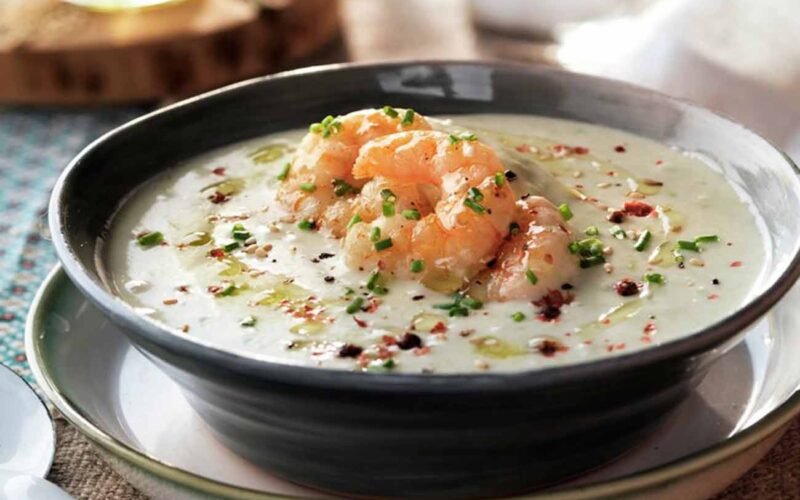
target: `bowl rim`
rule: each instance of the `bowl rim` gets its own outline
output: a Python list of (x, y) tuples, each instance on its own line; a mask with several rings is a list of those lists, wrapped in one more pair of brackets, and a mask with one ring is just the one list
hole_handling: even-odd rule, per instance
[(719, 346), (753, 323), (779, 301), (800, 277), (800, 239), (796, 242), (791, 260), (778, 278), (765, 290), (725, 317), (691, 334), (643, 349), (584, 362), (515, 372), (495, 372), (436, 374), (365, 373), (281, 363), (236, 353), (200, 338), (177, 334), (158, 322), (135, 312), (133, 308), (111, 294), (106, 288), (95, 282), (67, 243), (61, 208), (66, 206), (65, 188), (72, 173), (91, 160), (94, 151), (106, 141), (176, 110), (190, 108), (200, 102), (244, 88), (266, 85), (275, 80), (301, 78), (307, 75), (321, 75), (347, 71), (380, 71), (422, 66), (454, 67), (473, 66), (499, 70), (521, 72), (533, 77), (550, 74), (652, 99), (658, 99), (678, 108), (706, 114), (730, 124), (775, 151), (794, 174), (793, 181), (800, 184), (800, 168), (782, 151), (768, 140), (736, 121), (685, 100), (631, 84), (542, 65), (501, 62), (450, 60), (411, 60), (379, 63), (340, 63), (302, 68), (249, 79), (201, 94), (140, 116), (107, 132), (84, 148), (64, 169), (53, 188), (48, 209), (49, 225), (53, 243), (64, 270), (79, 290), (130, 335), (140, 337), (166, 351), (188, 357), (202, 363), (222, 367), (234, 373), (295, 385), (325, 389), (341, 389), (389, 392), (471, 393), (477, 390), (511, 391), (550, 387), (578, 380), (587, 380), (600, 374), (619, 373), (667, 361), (698, 356)]
[[(40, 285), (31, 303), (30, 313), (26, 320), (24, 338), (25, 351), (33, 374), (40, 389), (62, 415), (96, 446), (104, 450), (115, 458), (182, 487), (228, 498), (244, 498), (256, 500), (276, 499), (297, 500), (305, 497), (274, 493), (236, 485), (197, 474), (142, 451), (114, 437), (89, 418), (61, 389), (44, 355), (43, 342), (46, 336), (43, 324), (46, 309), (42, 306), (48, 302), (64, 280), (69, 279), (61, 265), (56, 264)], [(567, 488), (538, 491), (508, 498), (515, 499), (569, 500), (606, 498), (644, 494), (655, 488), (673, 483), (682, 477), (703, 472), (746, 452), (786, 428), (800, 411), (800, 391), (794, 391), (784, 402), (743, 430), (708, 447), (666, 463), (621, 477)]]

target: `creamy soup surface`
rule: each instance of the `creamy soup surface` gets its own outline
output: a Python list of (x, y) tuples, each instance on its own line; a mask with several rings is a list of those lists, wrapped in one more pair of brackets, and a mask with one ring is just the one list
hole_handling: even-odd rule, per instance
[(476, 140), (495, 149), (506, 171), (495, 181), (511, 187), (516, 198), (541, 195), (558, 207), (569, 231), (577, 272), (539, 298), (488, 300), (475, 282), (455, 292), (442, 285), (394, 275), (376, 268), (351, 268), (345, 262), (342, 243), (312, 221), (300, 218), (275, 200), (300, 139), (309, 132), (304, 129), (275, 134), (215, 151), (169, 170), (134, 193), (117, 212), (102, 251), (110, 290), (141, 313), (183, 335), (251, 357), (292, 364), (384, 373), (442, 373), (528, 370), (587, 361), (651, 347), (695, 332), (726, 316), (747, 300), (765, 265), (765, 240), (757, 214), (712, 165), (701, 157), (623, 132), (582, 123), (520, 115), (463, 115), (428, 119), (434, 128), (452, 134), (455, 148)]

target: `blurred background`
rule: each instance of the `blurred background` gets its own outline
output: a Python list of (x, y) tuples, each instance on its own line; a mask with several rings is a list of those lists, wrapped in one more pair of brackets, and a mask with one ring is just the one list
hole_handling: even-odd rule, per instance
[(800, 155), (800, 49), (800, 3), (796, 0), (387, 0), (63, 0), (0, 0), (0, 105), (132, 106), (141, 110), (241, 79), (287, 68), (319, 63), (427, 58), (498, 59), (563, 66), (572, 70), (625, 80), (690, 99), (727, 114), (766, 135), (796, 157)]

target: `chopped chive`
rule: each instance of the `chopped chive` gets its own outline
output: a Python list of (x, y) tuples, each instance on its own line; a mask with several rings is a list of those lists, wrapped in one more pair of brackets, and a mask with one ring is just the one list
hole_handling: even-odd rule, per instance
[(589, 227), (585, 229), (584, 233), (589, 236), (595, 236), (599, 235), (599, 228), (596, 226), (589, 226)]
[(377, 251), (382, 251), (392, 247), (393, 246), (392, 239), (390, 238), (386, 238), (386, 239), (375, 242), (374, 246)]
[(716, 242), (720, 241), (720, 240), (719, 236), (715, 235), (702, 235), (695, 238), (694, 242), (698, 244), (701, 243), (707, 243)]
[(471, 309), (477, 310), (482, 308), (483, 304), (482, 301), (473, 298), (468, 296), (464, 296), (460, 303)]
[(328, 127), (334, 121), (334, 117), (332, 115), (328, 115), (323, 119), (321, 123), (324, 127)]
[(399, 114), (396, 109), (391, 106), (387, 105), (382, 108), (383, 113), (390, 117), (391, 118), (396, 118), (400, 115)]
[(418, 273), (423, 271), (424, 269), (424, 261), (420, 260), (415, 260), (411, 262), (410, 267), (410, 271), (413, 273)]
[(407, 219), (410, 220), (420, 220), (421, 216), (420, 212), (416, 209), (406, 209), (402, 211), (402, 216)]
[(313, 230), (316, 228), (316, 224), (313, 220), (305, 219), (300, 221), (297, 225), (299, 229), (304, 230)]
[(257, 319), (253, 316), (247, 316), (240, 321), (239, 325), (243, 327), (252, 327), (256, 325)]
[(380, 271), (374, 270), (370, 275), (366, 283), (366, 288), (371, 291), (375, 288), (379, 281), (381, 277)]
[(505, 181), (505, 177), (503, 173), (501, 172), (496, 172), (494, 176), (494, 182), (497, 187), (501, 187), (504, 183)]
[(457, 144), (460, 140), (461, 139), (457, 136), (453, 134), (450, 134), (449, 137), (450, 144), (453, 145)]
[(662, 284), (666, 281), (663, 275), (659, 273), (648, 273), (644, 275), (644, 280), (650, 283), (658, 284)]
[(233, 238), (237, 240), (244, 241), (249, 239), (252, 235), (250, 232), (246, 231), (234, 231), (233, 234)]
[(524, 320), (525, 319), (525, 315), (521, 312), (516, 312), (511, 315), (512, 319), (516, 322), (520, 322)]
[(409, 108), (405, 112), (402, 120), (401, 121), (401, 125), (405, 126), (409, 126), (413, 124), (414, 120), (415, 112), (414, 110)]
[(680, 251), (679, 249), (674, 249), (672, 252), (673, 258), (676, 263), (683, 263), (685, 259), (683, 255)]
[(580, 267), (584, 269), (592, 267), (601, 264), (605, 263), (605, 258), (601, 255), (595, 255), (588, 257), (580, 259)]
[(362, 222), (362, 219), (359, 214), (356, 214), (351, 217), (346, 227), (347, 230), (351, 229), (354, 225), (360, 222)]
[(308, 193), (312, 193), (317, 190), (316, 189), (316, 185), (314, 183), (304, 182), (299, 185), (300, 189)]
[(470, 197), (470, 198), (477, 202), (479, 202), (483, 200), (484, 196), (478, 188), (474, 187), (471, 187), (468, 192)]
[(137, 237), (137, 243), (141, 246), (148, 247), (156, 245), (162, 243), (164, 238), (162, 233), (158, 231), (153, 231), (142, 234)]
[(360, 311), (364, 301), (362, 297), (356, 297), (346, 308), (346, 312), (349, 314), (354, 314), (359, 311)]
[(388, 293), (388, 289), (384, 287), (377, 286), (372, 289), (373, 294), (382, 296), (387, 294)]
[(223, 246), (223, 250), (227, 253), (229, 253), (239, 248), (241, 244), (237, 241), (235, 241)]
[(516, 222), (512, 221), (509, 225), (509, 236), (513, 236), (519, 233), (521, 228), (520, 229), (520, 225)]
[(382, 205), (382, 212), (384, 216), (389, 217), (394, 216), (396, 212), (395, 207), (395, 203), (387, 201), (384, 201)]
[(235, 294), (237, 290), (237, 287), (233, 284), (231, 284), (219, 292), (218, 291), (217, 296), (230, 296)]
[(346, 182), (340, 179), (336, 179), (333, 181), (334, 193), (336, 196), (341, 197), (346, 195), (354, 190), (353, 186)]
[(283, 181), (287, 179), (291, 166), (292, 165), (289, 162), (285, 163), (276, 177), (278, 180)]
[(559, 204), (558, 209), (565, 221), (566, 220), (570, 220), (573, 216), (573, 214), (568, 204), (564, 203), (560, 205)]
[(323, 125), (320, 123), (314, 123), (309, 126), (309, 131), (312, 133), (317, 133), (317, 134), (321, 133), (324, 129)]
[(484, 207), (477, 202), (470, 198), (466, 198), (464, 201), (464, 205), (471, 209), (475, 212), (479, 214), (484, 214), (486, 211), (485, 207)]
[(526, 277), (530, 283), (534, 285), (538, 282), (538, 278), (534, 272), (532, 270), (528, 269), (526, 272)]
[(645, 230), (645, 231), (641, 233), (634, 245), (635, 250), (640, 252), (644, 251), (647, 247), (651, 239), (652, 235), (649, 230)]
[(381, 198), (385, 201), (396, 202), (397, 198), (394, 192), (389, 189), (381, 189), (380, 194)]
[(371, 230), (370, 235), (370, 240), (373, 242), (377, 242), (379, 239), (380, 241), (381, 231), (379, 227), (373, 227)]
[(468, 133), (466, 134), (462, 134), (461, 139), (467, 141), (473, 142), (478, 140), (477, 135), (473, 133)]
[(459, 306), (458, 306), (450, 308), (448, 314), (450, 317), (459, 316), (468, 316), (469, 314), (469, 310), (465, 307)]
[(699, 252), (700, 248), (696, 242), (694, 241), (682, 240), (678, 240), (677, 243), (678, 247), (683, 250), (687, 250), (695, 252)]
[(625, 239), (627, 236), (625, 232), (619, 225), (615, 225), (610, 228), (610, 234), (617, 239)]

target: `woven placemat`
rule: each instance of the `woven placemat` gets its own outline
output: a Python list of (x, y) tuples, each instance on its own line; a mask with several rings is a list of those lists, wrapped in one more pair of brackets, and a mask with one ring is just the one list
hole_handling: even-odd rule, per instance
[[(147, 497), (136, 490), (106, 464), (102, 460), (91, 445), (80, 435), (76, 429), (61, 418), (55, 418), (58, 442), (54, 463), (48, 478), (63, 488), (79, 500), (145, 500)], [(784, 437), (757, 466), (713, 499), (720, 500), (800, 498), (800, 418), (792, 424)]]

